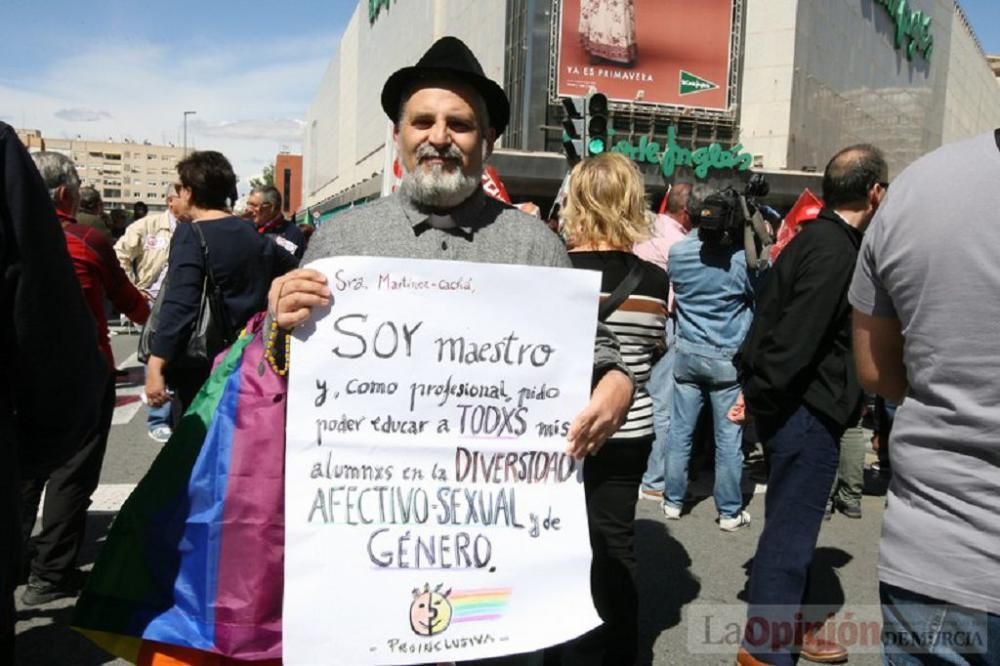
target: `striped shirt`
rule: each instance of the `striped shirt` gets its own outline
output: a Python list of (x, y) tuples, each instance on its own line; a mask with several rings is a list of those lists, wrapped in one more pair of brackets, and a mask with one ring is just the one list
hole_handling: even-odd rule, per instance
[(628, 298), (605, 322), (619, 340), (622, 359), (634, 375), (638, 389), (624, 424), (612, 438), (617, 439), (636, 439), (654, 436), (652, 401), (645, 387), (654, 361), (663, 350), (665, 342), (665, 329), (669, 284), (666, 272), (654, 264), (640, 259), (629, 252), (613, 251), (570, 252), (570, 259), (574, 267), (597, 271), (602, 274), (601, 299), (606, 299), (628, 275), (634, 263), (639, 262), (645, 271), (642, 280)]

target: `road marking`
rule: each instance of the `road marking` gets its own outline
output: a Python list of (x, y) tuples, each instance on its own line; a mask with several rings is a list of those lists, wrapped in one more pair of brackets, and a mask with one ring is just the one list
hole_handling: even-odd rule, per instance
[(88, 510), (90, 512), (117, 512), (128, 497), (136, 487), (136, 484), (100, 484), (92, 496), (92, 502)]
[(138, 361), (137, 356), (137, 352), (134, 352), (122, 362), (118, 364), (117, 368), (120, 370), (126, 369), (133, 366), (141, 366)]
[(128, 386), (121, 386), (116, 388), (116, 403), (111, 425), (124, 425), (129, 423), (142, 406), (141, 398), (144, 388), (142, 366), (138, 364), (137, 353), (133, 353), (118, 365), (117, 369), (121, 371), (128, 371)]
[[(135, 489), (137, 484), (100, 484), (92, 496), (92, 501), (87, 512), (109, 512), (114, 513), (118, 512), (125, 501)], [(38, 514), (40, 518), (45, 502), (45, 492), (44, 490), (39, 503)]]
[(116, 392), (116, 404), (112, 420), (112, 425), (124, 425), (129, 423), (142, 406), (142, 404), (140, 396), (144, 390), (144, 386), (130, 386), (132, 387), (118, 388)]

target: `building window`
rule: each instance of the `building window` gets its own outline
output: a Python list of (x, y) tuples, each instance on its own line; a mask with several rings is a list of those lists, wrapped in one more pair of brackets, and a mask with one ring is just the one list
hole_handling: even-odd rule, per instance
[(109, 198), (117, 199), (121, 198), (121, 189), (112, 189), (104, 188), (103, 191), (103, 197), (106, 199), (111, 199)]

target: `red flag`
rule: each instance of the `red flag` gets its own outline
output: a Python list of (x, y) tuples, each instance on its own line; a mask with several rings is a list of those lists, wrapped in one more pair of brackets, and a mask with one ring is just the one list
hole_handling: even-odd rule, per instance
[(806, 188), (786, 216), (779, 231), (775, 245), (771, 249), (771, 259), (773, 263), (784, 248), (798, 232), (802, 223), (816, 219), (823, 207), (823, 201)]
[(511, 200), (495, 168), (487, 164), (483, 171), (482, 178), (482, 182), (485, 193), (510, 205)]
[(658, 212), (659, 215), (662, 215), (666, 213), (668, 200), (669, 196), (672, 186), (668, 185), (667, 190), (664, 195), (661, 201)]

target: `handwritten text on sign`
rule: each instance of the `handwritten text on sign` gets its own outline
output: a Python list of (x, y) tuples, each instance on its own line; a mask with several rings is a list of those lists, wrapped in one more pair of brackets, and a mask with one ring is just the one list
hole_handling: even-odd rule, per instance
[(590, 550), (579, 463), (563, 453), (569, 423), (588, 401), (599, 285), (597, 273), (565, 269), (380, 258), (342, 257), (320, 260), (311, 265), (328, 276), (334, 303), (297, 331), (292, 344), (287, 427), (284, 663), (417, 664), (526, 652), (573, 638), (598, 624), (589, 593)]

